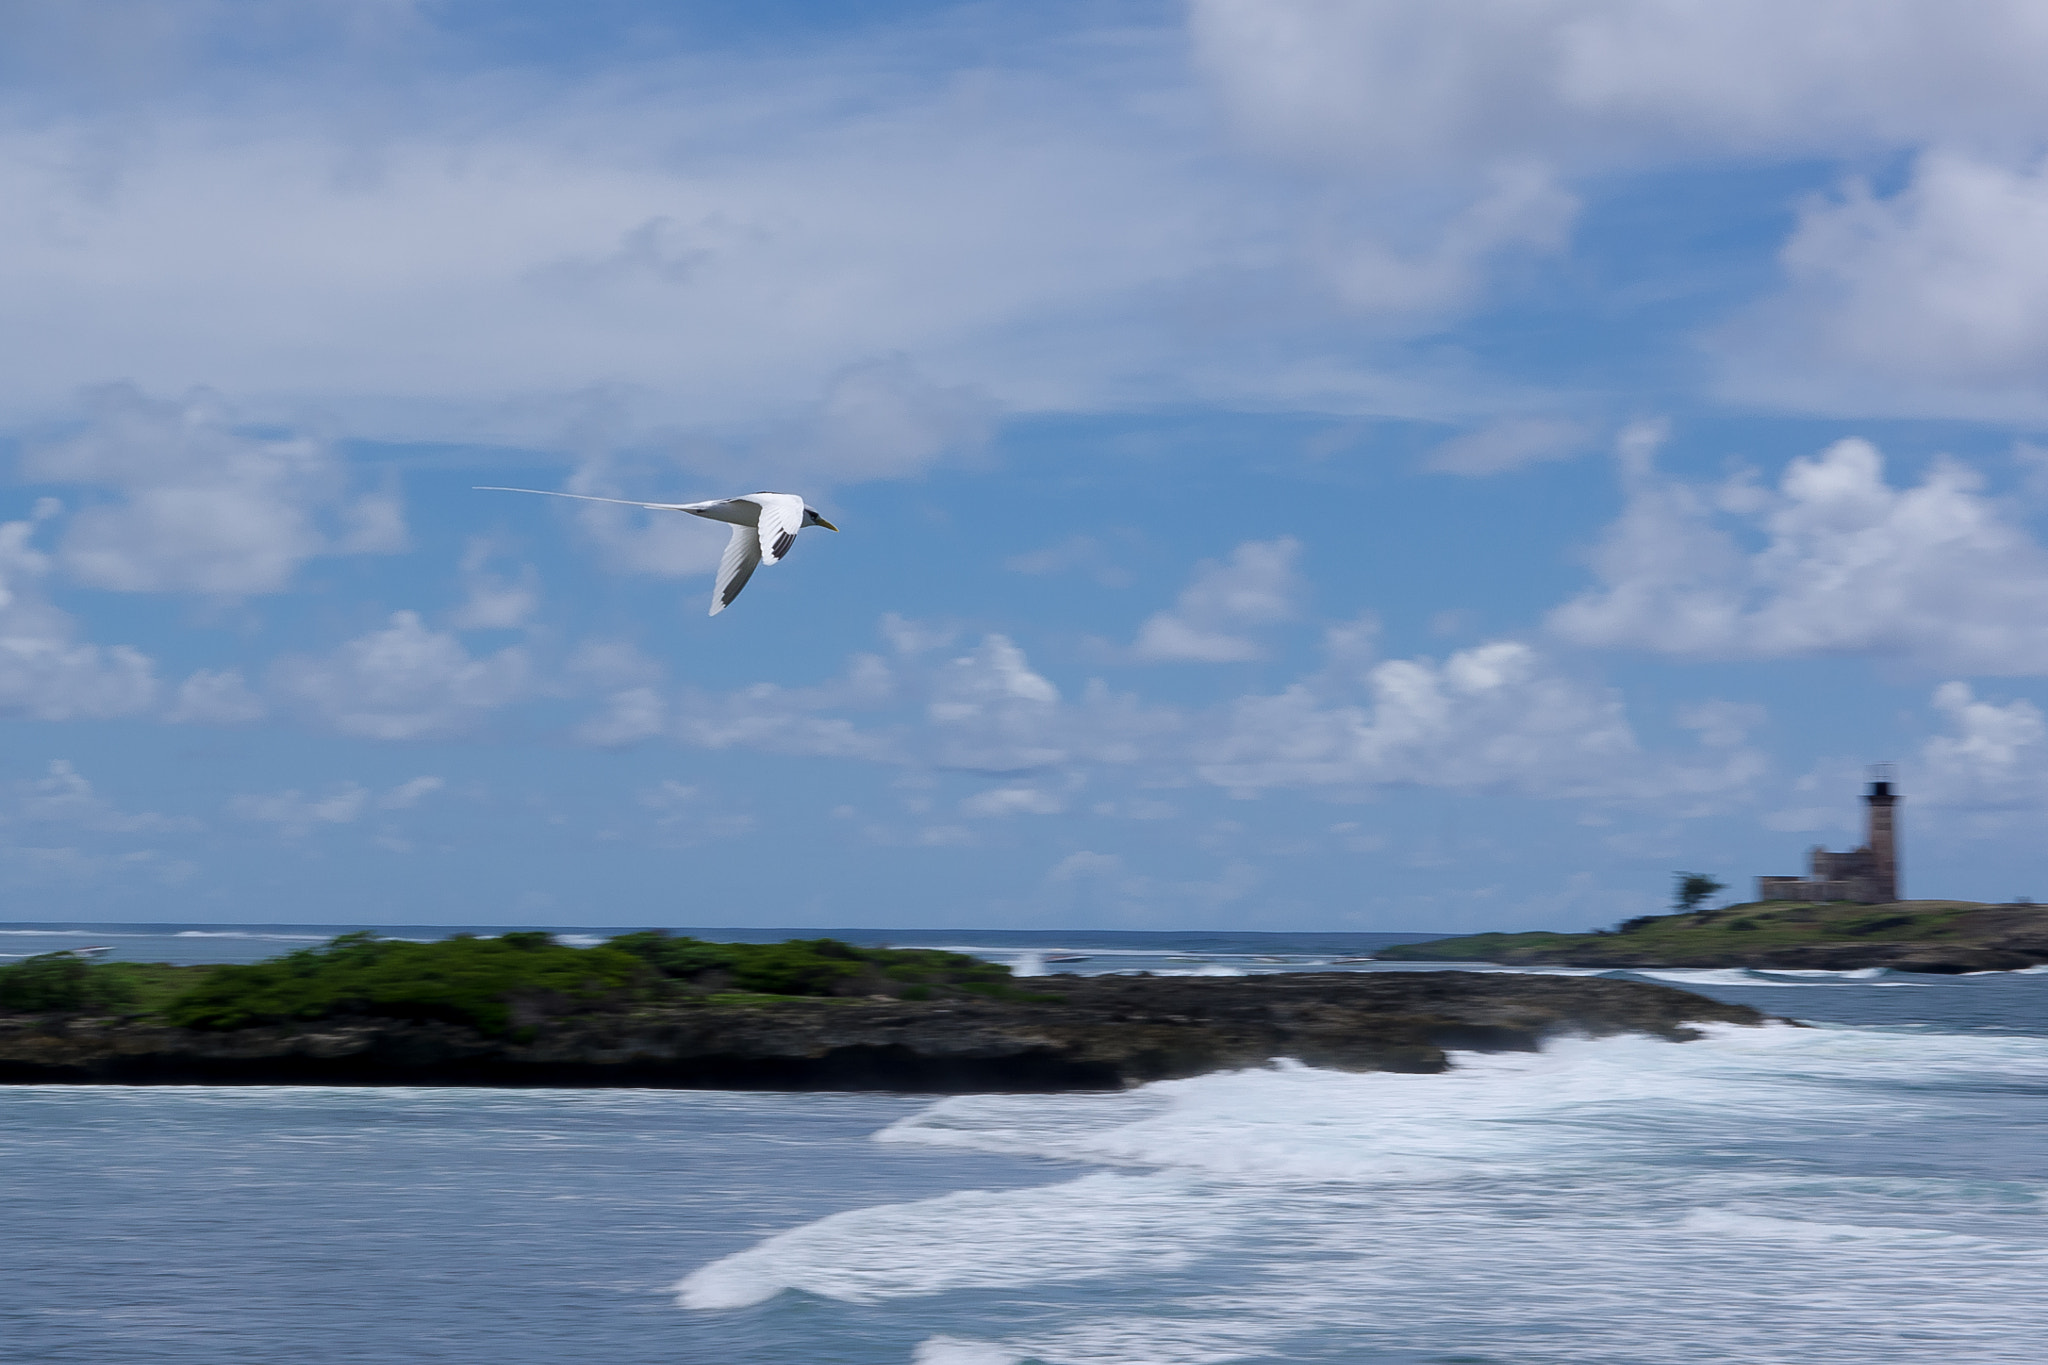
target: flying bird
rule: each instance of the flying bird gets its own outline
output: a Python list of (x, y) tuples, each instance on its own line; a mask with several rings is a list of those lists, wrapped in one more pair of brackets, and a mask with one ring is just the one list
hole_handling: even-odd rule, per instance
[(549, 490), (478, 486), (476, 491), (511, 491), (638, 507), (649, 510), (676, 511), (730, 524), (732, 529), (717, 572), (709, 614), (716, 616), (734, 601), (759, 565), (777, 563), (789, 553), (801, 528), (814, 525), (837, 532), (838, 528), (809, 507), (799, 495), (776, 492), (758, 492), (729, 498), (681, 504), (664, 504), (588, 496)]

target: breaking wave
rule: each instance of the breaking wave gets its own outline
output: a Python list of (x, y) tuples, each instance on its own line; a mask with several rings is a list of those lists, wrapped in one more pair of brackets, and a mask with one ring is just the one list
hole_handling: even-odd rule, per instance
[[(1291, 1064), (1153, 1085), (1124, 1094), (950, 1097), (877, 1133), (877, 1141), (1085, 1163), (1087, 1173), (1035, 1189), (963, 1193), (848, 1212), (791, 1229), (694, 1271), (675, 1287), (683, 1306), (704, 1312), (759, 1305), (786, 1291), (849, 1304), (914, 1302), (931, 1326), (914, 1359), (926, 1365), (1201, 1365), (1235, 1359), (1391, 1360), (1452, 1345), (1483, 1358), (1660, 1365), (1712, 1361), (1865, 1365), (1880, 1359), (2036, 1360), (2035, 1306), (2048, 1286), (2048, 1235), (2039, 1222), (2048, 1176), (2030, 1121), (2015, 1127), (2003, 1096), (2048, 1097), (2048, 1039), (1781, 1027), (1712, 1029), (1703, 1041), (1678, 1045), (1640, 1037), (1565, 1041), (1540, 1054), (1461, 1055), (1448, 1075), (1343, 1074)], [(1003, 1329), (1006, 1302), (1030, 1325)]]

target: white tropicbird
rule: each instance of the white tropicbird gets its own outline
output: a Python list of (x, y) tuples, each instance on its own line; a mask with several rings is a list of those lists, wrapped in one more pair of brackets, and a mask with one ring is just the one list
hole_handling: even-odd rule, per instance
[(733, 525), (718, 569), (709, 614), (715, 616), (734, 601), (760, 563), (777, 564), (792, 548), (799, 530), (814, 524), (836, 532), (838, 528), (807, 505), (799, 495), (776, 492), (758, 492), (729, 498), (681, 504), (664, 504), (598, 497), (548, 490), (477, 486), (477, 491), (512, 491), (639, 507), (648, 510), (678, 511)]

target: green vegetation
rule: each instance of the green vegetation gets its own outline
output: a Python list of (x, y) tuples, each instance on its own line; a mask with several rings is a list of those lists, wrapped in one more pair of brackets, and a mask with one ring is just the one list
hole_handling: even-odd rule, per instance
[(828, 938), (767, 944), (713, 943), (652, 930), (615, 937), (606, 946), (636, 955), (670, 981), (724, 994), (739, 992), (757, 996), (886, 996), (920, 1000), (965, 993), (1003, 999), (1039, 999), (1012, 988), (1010, 968), (961, 954), (929, 949), (861, 948)]
[(865, 949), (827, 938), (768, 944), (715, 943), (643, 930), (592, 948), (567, 948), (541, 932), (509, 933), (493, 939), (462, 935), (432, 943), (386, 940), (365, 931), (255, 964), (181, 968), (162, 964), (94, 963), (69, 953), (50, 954), (0, 969), (0, 1011), (43, 1014), (88, 1013), (151, 1017), (179, 1027), (219, 1030), (330, 1018), (367, 1017), (464, 1024), (489, 1033), (522, 1036), (547, 1017), (666, 1004), (771, 1005), (796, 997), (890, 997), (917, 1000), (971, 996), (1011, 1000), (1059, 999), (1016, 990), (1007, 967), (937, 950)]
[(432, 943), (386, 940), (361, 932), (343, 935), (318, 948), (300, 950), (266, 962), (217, 967), (206, 980), (168, 1004), (162, 1013), (169, 1022), (182, 1027), (220, 1029), (349, 1015), (469, 1024), (491, 1034), (504, 1031), (515, 1016), (566, 1014), (626, 1002), (650, 974), (638, 958), (608, 947), (578, 949), (558, 945), (545, 933), (511, 933), (492, 939), (463, 935)]
[(44, 1013), (145, 1013), (157, 1010), (210, 973), (211, 967), (175, 967), (164, 964), (100, 963), (67, 951), (36, 956), (0, 969), (0, 1011)]
[(1721, 891), (1727, 889), (1725, 884), (1708, 874), (1688, 872), (1675, 873), (1676, 883), (1673, 906), (1679, 912), (1692, 912)]
[(126, 976), (72, 953), (60, 952), (31, 957), (0, 970), (0, 1009), (27, 1012), (118, 1010), (131, 1004), (136, 996), (133, 986)]
[(157, 1015), (173, 1001), (211, 976), (218, 968), (214, 965), (177, 966), (159, 963), (110, 962), (93, 964), (93, 970), (123, 977), (132, 992), (126, 1012), (138, 1015)]
[(1973, 903), (1933, 901), (1870, 906), (1844, 902), (1817, 904), (1778, 901), (1631, 919), (1614, 929), (1581, 934), (1543, 932), (1478, 934), (1378, 949), (1376, 956), (1388, 960), (1524, 963), (1710, 965), (1747, 958), (1775, 950), (1873, 942), (1938, 944), (1967, 938), (1971, 927), (1961, 921), (1985, 908)]

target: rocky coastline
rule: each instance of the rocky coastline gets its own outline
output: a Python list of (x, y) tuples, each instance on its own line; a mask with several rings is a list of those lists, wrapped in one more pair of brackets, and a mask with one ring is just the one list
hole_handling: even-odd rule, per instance
[(1573, 934), (1543, 932), (1474, 934), (1383, 949), (1381, 958), (1418, 962), (1484, 961), (1509, 965), (1550, 965), (1595, 968), (1744, 968), (1791, 970), (1890, 970), (1930, 974), (2017, 970), (2048, 963), (2048, 908), (2027, 903), (1993, 904), (1947, 901), (1908, 901), (1877, 905), (1780, 903), (1752, 903), (1708, 911), (1642, 917), (1611, 931)]
[(1243, 978), (1051, 977), (1032, 980), (1029, 1000), (784, 999), (761, 1003), (694, 1002), (569, 1015), (496, 1036), (462, 1025), (357, 1017), (228, 1030), (179, 1029), (140, 1020), (84, 1015), (0, 1015), (0, 1083), (521, 1086), (845, 1090), (939, 1093), (1104, 1090), (1293, 1058), (1309, 1065), (1354, 1071), (1441, 1072), (1450, 1050), (1533, 1051), (1555, 1036), (1640, 1032), (1679, 1042), (1695, 1036), (1698, 1023), (1763, 1024), (1768, 1016), (1669, 987), (1628, 981), (1452, 972), (1295, 973)]

